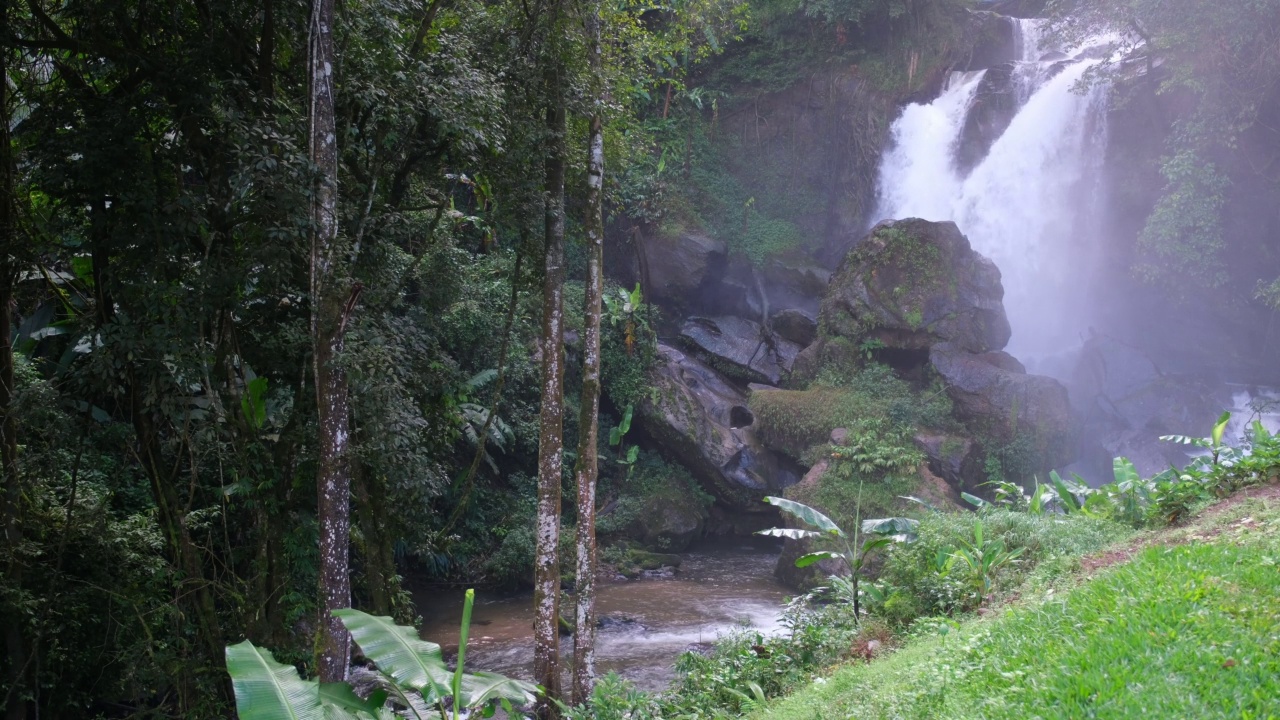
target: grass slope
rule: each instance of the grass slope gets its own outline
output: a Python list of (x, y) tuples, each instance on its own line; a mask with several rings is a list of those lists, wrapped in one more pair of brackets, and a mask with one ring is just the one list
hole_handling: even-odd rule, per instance
[[(894, 718), (1239, 718), (1243, 720), (1280, 719), (1280, 493), (1269, 487), (1254, 497), (1230, 501), (1204, 515), (1194, 526), (1146, 538), (1146, 549), (1134, 549), (1130, 562), (1101, 570), (1072, 587), (1049, 588), (987, 618), (972, 620), (951, 633), (918, 637), (897, 653), (871, 663), (848, 666), (752, 716), (760, 720), (803, 720)], [(1085, 562), (1084, 573), (1097, 564)]]

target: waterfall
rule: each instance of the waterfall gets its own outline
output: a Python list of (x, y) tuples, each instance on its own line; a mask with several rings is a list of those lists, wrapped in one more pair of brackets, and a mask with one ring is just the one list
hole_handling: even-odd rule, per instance
[[(1087, 71), (1102, 61), (1081, 53), (1072, 58), (1045, 46), (1039, 21), (1017, 21), (1019, 59), (1007, 76), (1008, 87), (987, 88), (986, 73), (955, 73), (940, 96), (931, 103), (907, 106), (892, 127), (890, 145), (881, 162), (876, 220), (912, 217), (956, 222), (977, 250), (993, 260), (1002, 271), (1006, 309), (1014, 332), (1008, 350), (1035, 371), (1062, 375), (1062, 356), (1077, 347), (1090, 322), (1088, 302), (1095, 243), (1099, 239), (1100, 172), (1106, 149), (1105, 88), (1095, 83), (1082, 93), (1076, 88)], [(956, 160), (967, 122), (983, 92), (1013, 93), (1017, 107), (1008, 126), (969, 174), (962, 173)]]

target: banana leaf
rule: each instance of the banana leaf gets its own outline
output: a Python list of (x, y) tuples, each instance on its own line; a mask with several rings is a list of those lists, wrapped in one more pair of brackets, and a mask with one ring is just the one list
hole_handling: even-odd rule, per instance
[(326, 716), (322, 706), (320, 693), (316, 683), (302, 680), (293, 666), (278, 663), (269, 651), (257, 647), (247, 641), (227, 647), (225, 653), (227, 670), (232, 680), (238, 715), (241, 720), (325, 720)]
[(803, 522), (823, 532), (837, 536), (844, 537), (845, 533), (830, 519), (815, 509), (803, 504), (783, 498), (770, 496), (765, 498), (765, 502), (773, 505), (785, 512), (792, 515)]
[(822, 534), (815, 531), (799, 529), (783, 528), (773, 528), (759, 531), (754, 534), (764, 536), (786, 538), (786, 539), (799, 540), (821, 536)]
[(415, 628), (397, 625), (389, 616), (373, 616), (354, 609), (335, 610), (333, 614), (342, 621), (367, 658), (375, 662), (380, 670), (390, 676), (398, 685), (422, 691), (429, 702), (439, 698), (451, 684), (452, 674), (445, 664), (439, 645), (420, 639)]
[(829, 551), (816, 551), (799, 557), (795, 562), (796, 568), (804, 568), (826, 559), (844, 559), (844, 556), (838, 553)]
[(380, 689), (373, 692), (368, 699), (361, 699), (347, 682), (319, 683), (319, 696), (325, 705), (335, 706), (356, 713), (365, 713), (376, 718), (384, 707), (386, 699), (388, 695), (387, 691)]
[(537, 690), (535, 686), (529, 683), (509, 678), (498, 674), (486, 672), (477, 672), (463, 675), (461, 683), (462, 707), (477, 707), (495, 700), (505, 700), (523, 705), (533, 702)]
[(1057, 471), (1050, 471), (1050, 478), (1062, 504), (1063, 508), (1067, 513), (1077, 512), (1082, 508), (1076, 496), (1076, 489), (1071, 488), (1061, 477)]
[(870, 519), (862, 522), (862, 532), (867, 534), (891, 536), (896, 542), (913, 542), (917, 536), (919, 521), (913, 519), (901, 517), (889, 517), (891, 518)]

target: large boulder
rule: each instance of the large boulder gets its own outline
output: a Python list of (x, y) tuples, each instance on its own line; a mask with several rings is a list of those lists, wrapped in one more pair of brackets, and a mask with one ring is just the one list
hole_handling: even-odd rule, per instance
[(1012, 334), (1004, 308), (1000, 272), (990, 260), (975, 251), (954, 223), (908, 219), (882, 222), (845, 257), (831, 283), (819, 320), (825, 334), (817, 343), (839, 336), (856, 343), (873, 340), (889, 349), (924, 350), (945, 342), (964, 352), (981, 353), (1003, 349)]
[(658, 496), (649, 498), (644, 503), (633, 524), (630, 535), (638, 540), (646, 547), (669, 553), (685, 551), (691, 543), (701, 537), (706, 525), (707, 513), (700, 505), (684, 501), (680, 498)]
[(713, 317), (691, 317), (681, 326), (681, 339), (701, 358), (726, 374), (745, 382), (756, 382), (778, 385), (790, 372), (796, 357), (802, 349), (800, 345), (766, 331), (759, 323), (736, 316)]
[(766, 510), (759, 499), (796, 483), (801, 475), (792, 465), (761, 444), (754, 435), (755, 418), (749, 409), (747, 394), (707, 365), (670, 346), (659, 344), (657, 362), (650, 378), (653, 392), (638, 405), (638, 427), (666, 454), (689, 470), (717, 500), (729, 507), (750, 510)]
[(930, 348), (930, 364), (942, 379), (954, 404), (956, 414), (973, 431), (994, 442), (1010, 443), (1020, 438), (1032, 438), (1040, 463), (1043, 467), (1060, 467), (1074, 460), (1076, 424), (1066, 388), (1055, 379), (1025, 374), (1016, 360), (1004, 353), (971, 354), (952, 344), (944, 343)]
[(698, 294), (699, 289), (706, 283), (714, 282), (723, 269), (727, 259), (727, 249), (724, 243), (699, 232), (681, 232), (677, 233), (660, 233), (642, 237), (642, 245), (648, 294), (653, 301), (674, 306), (682, 306)]
[(946, 485), (955, 490), (973, 492), (981, 481), (983, 473), (983, 464), (977, 444), (969, 438), (963, 436), (934, 431), (922, 430), (913, 437), (916, 448), (922, 452), (926, 459), (926, 469), (931, 475), (944, 481)]

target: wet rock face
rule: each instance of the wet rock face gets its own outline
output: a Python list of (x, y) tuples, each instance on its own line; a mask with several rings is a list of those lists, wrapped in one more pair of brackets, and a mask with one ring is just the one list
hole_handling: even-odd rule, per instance
[(663, 497), (652, 497), (647, 499), (634, 524), (631, 535), (640, 541), (644, 546), (658, 549), (664, 552), (682, 552), (703, 535), (707, 516), (702, 508), (681, 498)]
[(968, 36), (971, 42), (969, 60), (960, 67), (966, 70), (981, 70), (1015, 60), (1017, 55), (1015, 27), (1009, 17), (991, 11), (980, 10), (967, 12)]
[(960, 170), (967, 173), (978, 165), (1001, 135), (1007, 130), (1018, 110), (1018, 93), (1014, 78), (1015, 66), (1011, 61), (989, 68), (976, 89), (961, 135), (956, 161)]
[(972, 249), (969, 242), (953, 222), (936, 223), (915, 219), (882, 222), (847, 255), (833, 279), (822, 310), (821, 321), (829, 336), (843, 337), (856, 343), (873, 340), (890, 349), (923, 350), (945, 342), (964, 352), (984, 353), (1003, 349), (1012, 334), (1003, 305), (1003, 290), (1000, 273), (992, 262)]
[(768, 334), (759, 323), (734, 316), (713, 317), (690, 317), (681, 328), (681, 339), (702, 359), (726, 374), (746, 382), (758, 382), (777, 385), (789, 374), (795, 359), (801, 350), (801, 346), (784, 338)]
[(678, 307), (688, 302), (705, 283), (713, 281), (727, 261), (727, 249), (723, 243), (700, 233), (689, 232), (670, 236), (661, 234), (647, 237), (643, 240), (648, 276), (648, 291), (653, 301)]
[(1086, 342), (1070, 383), (1071, 400), (1084, 421), (1086, 457), (1081, 472), (1095, 482), (1108, 482), (1111, 478), (1110, 459), (1119, 456), (1128, 457), (1145, 477), (1175, 465), (1181, 467), (1191, 460), (1186, 447), (1159, 441), (1160, 436), (1174, 434), (1203, 436), (1215, 419), (1232, 401), (1230, 388), (1187, 375), (1165, 373), (1152, 358), (1134, 346), (1105, 335), (1095, 335)]
[(659, 449), (690, 470), (709, 492), (729, 508), (763, 511), (768, 509), (759, 502), (761, 496), (777, 492), (799, 481), (799, 475), (789, 463), (756, 440), (747, 394), (704, 363), (670, 346), (659, 344), (657, 364), (651, 376), (653, 394), (640, 403), (637, 417), (640, 429), (653, 440)]
[(966, 352), (952, 344), (939, 344), (930, 349), (930, 363), (946, 384), (948, 393), (955, 405), (956, 416), (991, 439), (1011, 441), (1020, 435), (1036, 438), (1045, 465), (1062, 467), (1073, 459), (1076, 424), (1066, 388), (1053, 378), (1025, 374), (1007, 363), (1005, 354), (981, 355)]
[(922, 431), (913, 437), (914, 444), (925, 455), (928, 469), (934, 475), (945, 481), (950, 487), (972, 492), (975, 477), (981, 477), (982, 472), (981, 461), (976, 445), (970, 438), (940, 432)]

